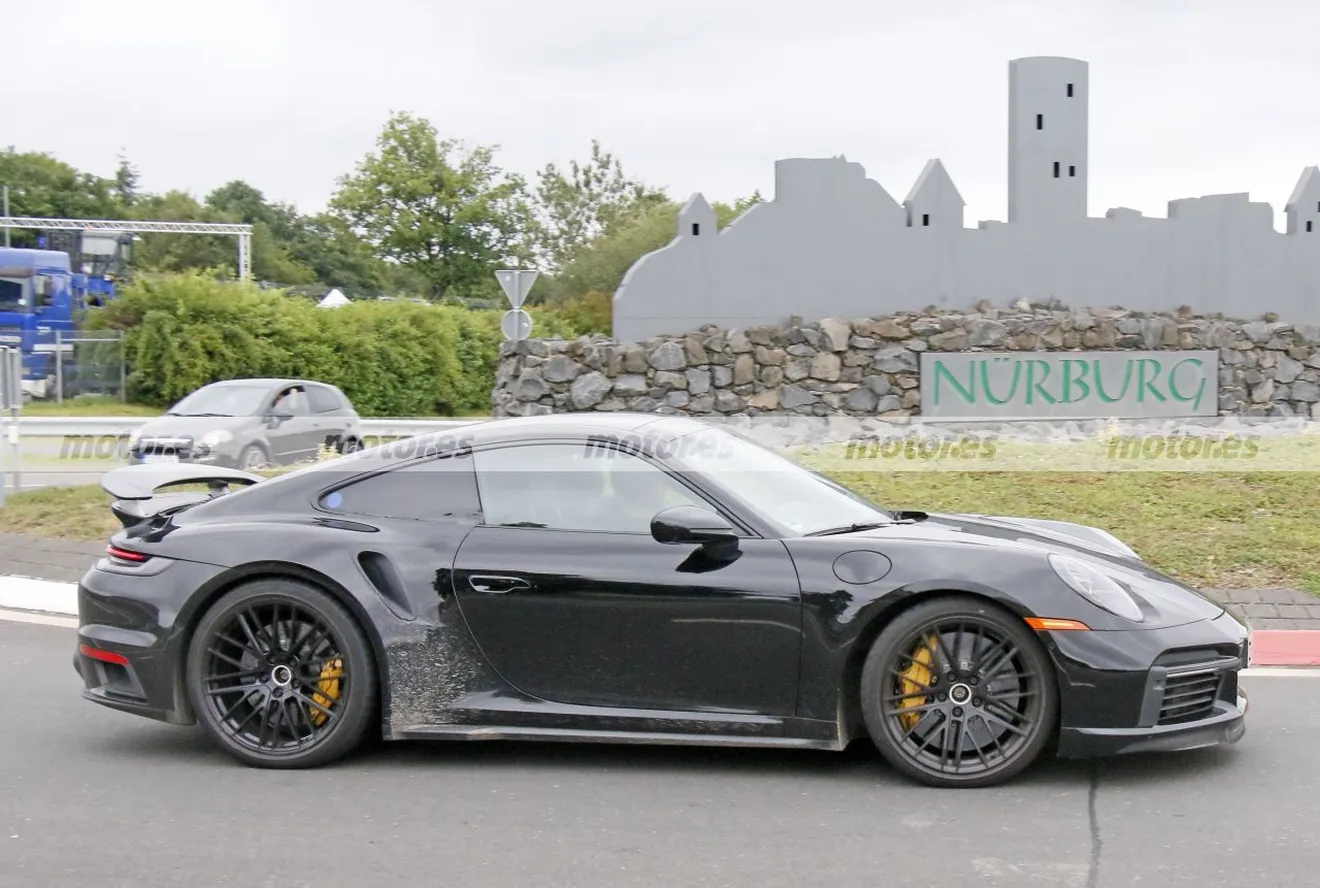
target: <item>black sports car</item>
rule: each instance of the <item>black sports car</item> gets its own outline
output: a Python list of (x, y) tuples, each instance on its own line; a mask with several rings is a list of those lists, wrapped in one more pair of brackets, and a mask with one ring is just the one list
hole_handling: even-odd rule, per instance
[[(272, 478), (208, 466), (148, 465), (117, 468), (102, 479), (124, 527), (80, 583), (77, 665), (90, 701), (175, 724), (201, 723), (222, 749), (249, 765), (286, 769), (329, 763), (371, 738), (517, 739), (840, 749), (866, 738), (902, 773), (935, 786), (983, 786), (1015, 776), (1051, 745), (1064, 757), (1192, 748), (1240, 740), (1247, 706), (1236, 679), (1247, 662), (1247, 630), (1222, 608), (1153, 569), (1110, 533), (1077, 524), (984, 516), (892, 512), (736, 433), (683, 416), (582, 414), (495, 420), (378, 447)], [(205, 483), (209, 491), (164, 493), (170, 486)]]

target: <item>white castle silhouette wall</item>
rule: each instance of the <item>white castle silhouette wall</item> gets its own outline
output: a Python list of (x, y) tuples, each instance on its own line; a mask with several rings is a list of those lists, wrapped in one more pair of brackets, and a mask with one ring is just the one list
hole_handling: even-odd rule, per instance
[(1320, 169), (1307, 166), (1286, 206), (1286, 235), (1275, 231), (1272, 208), (1240, 192), (1169, 201), (1167, 218), (1151, 218), (1129, 208), (1110, 209), (1102, 219), (1087, 217), (1088, 65), (1082, 60), (1035, 56), (1010, 62), (1008, 222), (981, 222), (975, 230), (964, 227), (963, 200), (940, 160), (930, 160), (901, 206), (857, 164), (842, 158), (777, 161), (774, 200), (754, 206), (720, 232), (711, 205), (698, 193), (680, 210), (676, 240), (635, 262), (613, 299), (614, 336), (623, 342), (692, 330), (711, 323), (724, 327), (786, 322), (787, 318), (866, 317), (926, 307), (964, 308), (984, 298), (1002, 306), (1022, 298), (1039, 302), (1054, 298), (1070, 306), (1171, 310), (1187, 304), (1198, 312), (1253, 318), (1269, 310), (1292, 322), (1320, 322)]

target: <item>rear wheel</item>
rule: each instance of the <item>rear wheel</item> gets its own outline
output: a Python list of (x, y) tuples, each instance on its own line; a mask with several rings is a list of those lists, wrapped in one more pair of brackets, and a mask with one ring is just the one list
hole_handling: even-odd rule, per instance
[(368, 736), (376, 709), (378, 682), (370, 647), (353, 616), (325, 592), (294, 580), (270, 579), (245, 584), (224, 595), (200, 621), (190, 646), (187, 668), (188, 694), (201, 723), (213, 740), (227, 753), (248, 765), (267, 768), (306, 768), (327, 764), (356, 750)]
[(1058, 692), (1052, 665), (1032, 631), (1019, 619), (975, 598), (949, 597), (918, 604), (895, 619), (878, 636), (862, 668), (861, 705), (870, 737), (884, 757), (907, 776), (932, 786), (987, 786), (1008, 780), (1035, 762), (1052, 737), (1058, 706)]

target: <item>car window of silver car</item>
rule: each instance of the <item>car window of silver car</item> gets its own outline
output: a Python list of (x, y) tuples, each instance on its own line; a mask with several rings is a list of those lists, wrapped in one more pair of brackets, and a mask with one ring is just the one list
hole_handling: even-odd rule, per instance
[(305, 416), (310, 413), (306, 396), (301, 387), (294, 387), (282, 391), (277, 397), (272, 408), (272, 412), (277, 415)]
[(655, 514), (674, 505), (711, 506), (678, 480), (642, 458), (613, 449), (572, 444), (537, 443), (480, 450), (474, 453), (485, 521), (488, 525), (530, 526), (566, 530), (650, 534), (650, 523)]

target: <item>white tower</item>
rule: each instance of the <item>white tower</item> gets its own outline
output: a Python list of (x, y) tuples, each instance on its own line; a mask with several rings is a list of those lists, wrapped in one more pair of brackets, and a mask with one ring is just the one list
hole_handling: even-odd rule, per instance
[(1087, 217), (1088, 94), (1088, 63), (1079, 60), (1059, 57), (1029, 57), (1009, 62), (1009, 184), (1008, 222), (1035, 225), (1049, 225)]

